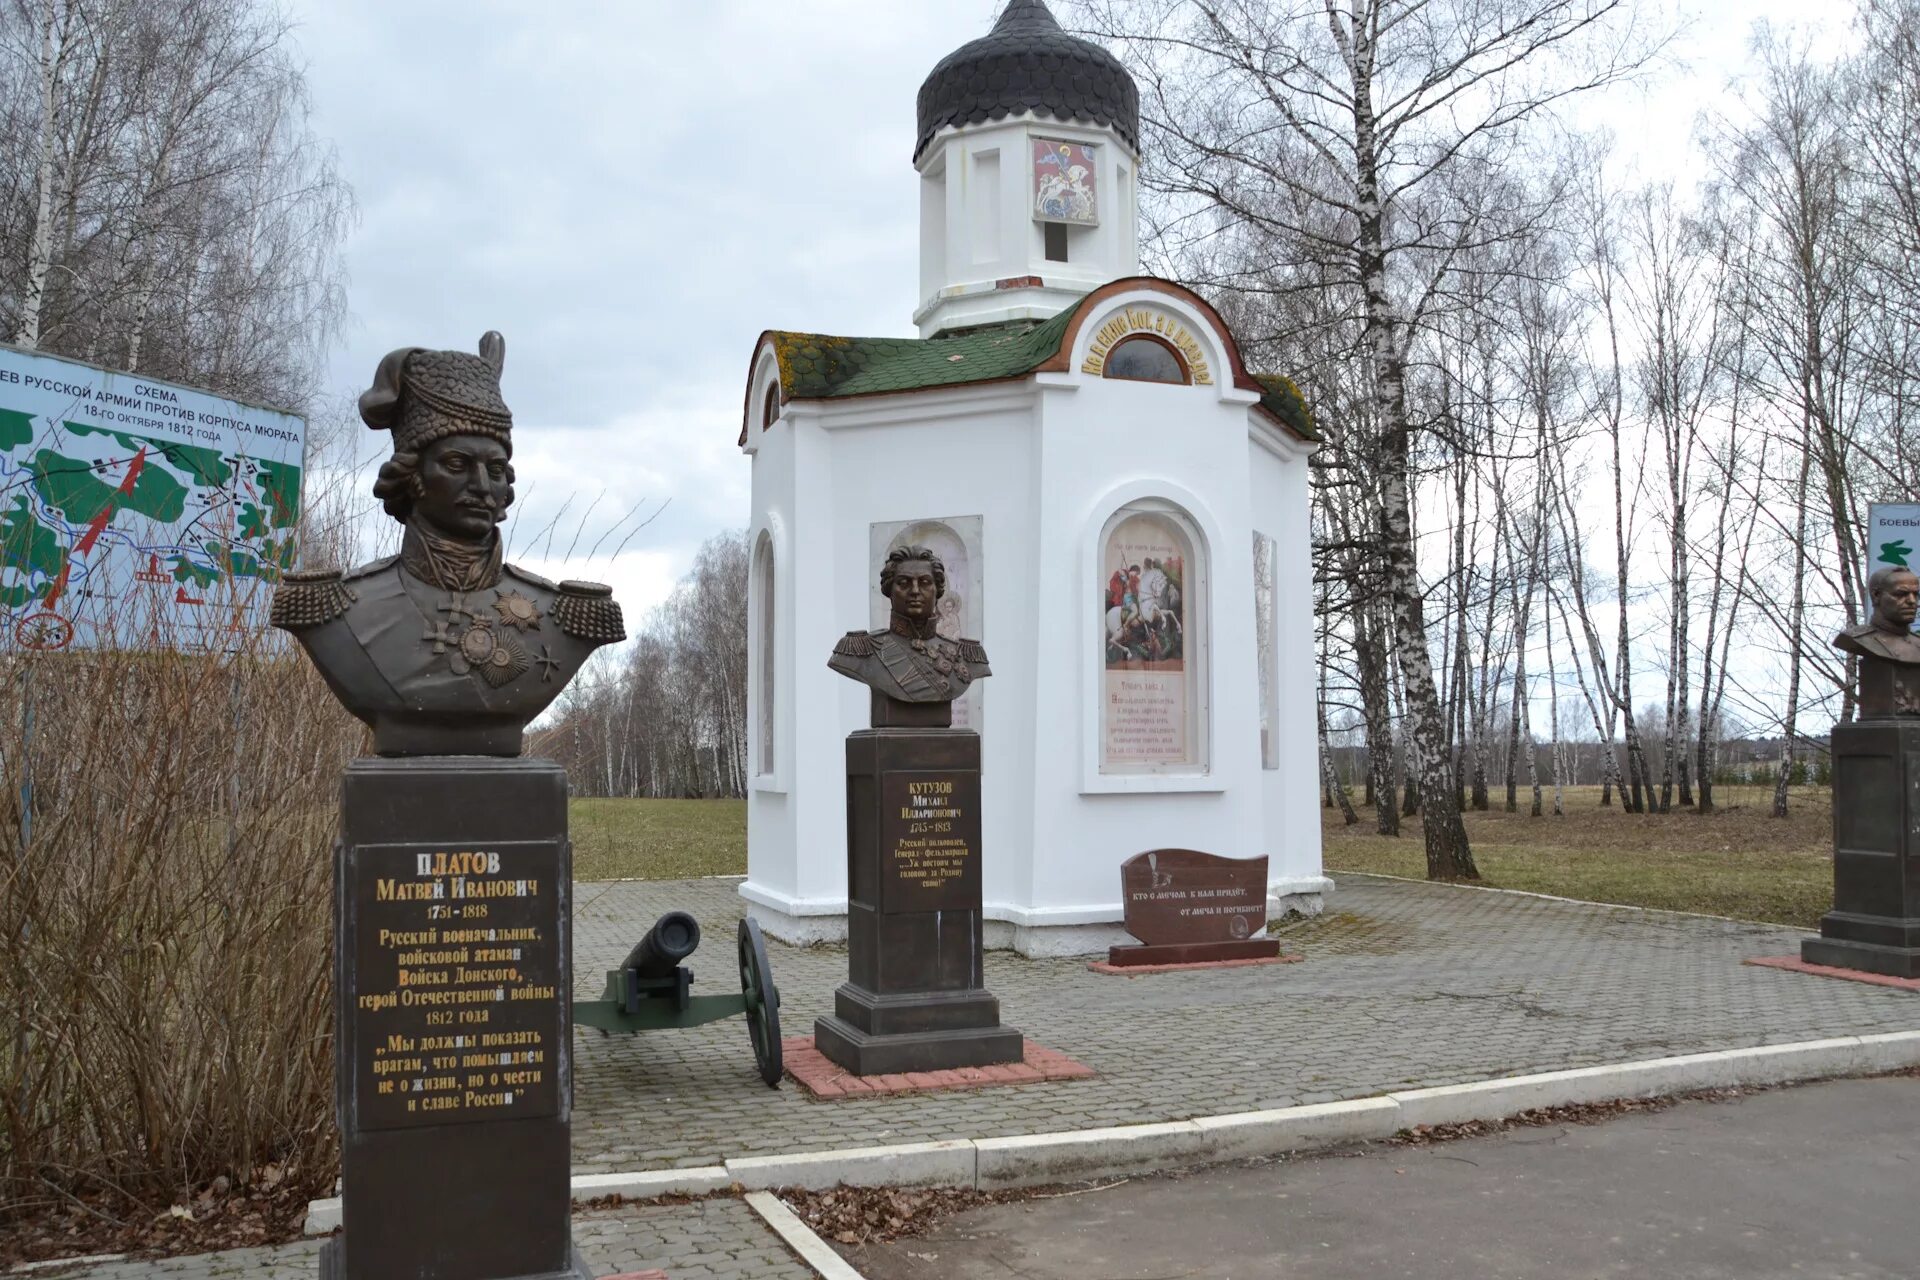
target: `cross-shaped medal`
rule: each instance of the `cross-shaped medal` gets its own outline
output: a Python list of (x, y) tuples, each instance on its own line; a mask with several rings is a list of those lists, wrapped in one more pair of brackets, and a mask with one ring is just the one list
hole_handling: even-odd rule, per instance
[(445, 613), (449, 624), (463, 617), (470, 623), (478, 620), (480, 615), (466, 605), (466, 594), (462, 592), (451, 592), (446, 601), (436, 606), (437, 611)]
[(554, 670), (561, 664), (556, 660), (552, 658), (550, 647), (543, 645), (540, 656), (534, 660), (542, 667), (542, 682), (552, 682)]
[(438, 655), (444, 654), (450, 646), (458, 645), (460, 637), (452, 632), (447, 622), (432, 622), (422, 638), (424, 642), (431, 642), (433, 646), (433, 654)]

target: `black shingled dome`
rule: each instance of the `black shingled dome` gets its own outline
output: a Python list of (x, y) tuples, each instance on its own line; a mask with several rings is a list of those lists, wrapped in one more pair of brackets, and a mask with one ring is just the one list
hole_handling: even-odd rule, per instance
[(922, 85), (917, 98), (918, 135), (913, 158), (917, 161), (939, 129), (1000, 119), (1025, 111), (1058, 119), (1092, 123), (1113, 129), (1133, 150), (1138, 151), (1139, 110), (1137, 85), (1121, 63), (1098, 45), (1065, 34), (1042, 0), (1011, 0), (988, 35), (960, 47), (937, 64)]

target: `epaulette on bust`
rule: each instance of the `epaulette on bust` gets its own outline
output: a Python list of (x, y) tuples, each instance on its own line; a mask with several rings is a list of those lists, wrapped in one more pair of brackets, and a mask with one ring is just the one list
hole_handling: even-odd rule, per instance
[(835, 654), (860, 658), (871, 657), (875, 651), (872, 634), (865, 631), (850, 631), (835, 645)]
[(983, 646), (978, 640), (962, 638), (957, 641), (962, 659), (970, 663), (986, 663), (988, 659)]
[(559, 589), (556, 583), (538, 574), (518, 566), (509, 564), (504, 566), (506, 572), (519, 579), (530, 584), (548, 591), (555, 591)]
[(568, 579), (558, 585), (558, 597), (549, 610), (549, 615), (567, 635), (592, 644), (614, 643), (626, 639), (620, 606), (612, 598), (612, 588), (604, 584)]
[[(347, 571), (342, 575), (336, 572), (335, 576), (343, 576), (347, 581), (373, 576), (387, 569), (398, 562), (401, 557), (396, 555), (376, 560)], [(289, 579), (296, 575), (288, 575)]]
[(340, 569), (287, 572), (271, 598), (270, 624), (279, 629), (295, 631), (322, 625), (343, 616), (357, 599), (357, 593), (345, 584)]

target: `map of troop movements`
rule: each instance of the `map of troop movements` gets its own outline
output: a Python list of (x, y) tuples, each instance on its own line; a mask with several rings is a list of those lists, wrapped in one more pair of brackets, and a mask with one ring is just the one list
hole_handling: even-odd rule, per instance
[(300, 418), (150, 379), (0, 347), (0, 609), (5, 610), (0, 642), (40, 649), (115, 647), (210, 649), (259, 620), (281, 571), (294, 565), (306, 426)]

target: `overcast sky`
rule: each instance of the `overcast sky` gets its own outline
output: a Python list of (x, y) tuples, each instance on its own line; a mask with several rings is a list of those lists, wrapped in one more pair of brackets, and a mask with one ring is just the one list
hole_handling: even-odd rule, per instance
[[(351, 325), (331, 364), (331, 388), (345, 398), (363, 389), (383, 352), (400, 345), (471, 348), (489, 327), (507, 336), (505, 393), (515, 415), (521, 514), (510, 556), (549, 573), (611, 580), (633, 621), (668, 593), (703, 538), (747, 522), (749, 464), (736, 447), (748, 355), (759, 332), (772, 326), (849, 334), (910, 334), (917, 289), (917, 188), (910, 162), (916, 88), (940, 56), (990, 28), (1001, 0), (720, 0), (553, 4), (295, 0), (319, 134), (334, 143), (362, 219), (347, 247)], [(1739, 68), (1753, 20), (1810, 21), (1832, 6), (1809, 0), (1698, 0), (1675, 59), (1649, 87), (1621, 90), (1583, 115), (1606, 122), (1647, 170), (1683, 170), (1691, 121)], [(584, 551), (620, 513), (670, 503), (617, 562), (584, 563)], [(548, 558), (528, 540), (570, 494), (575, 501)], [(581, 511), (605, 490), (574, 562), (558, 563)], [(368, 457), (385, 441), (360, 433)]]

